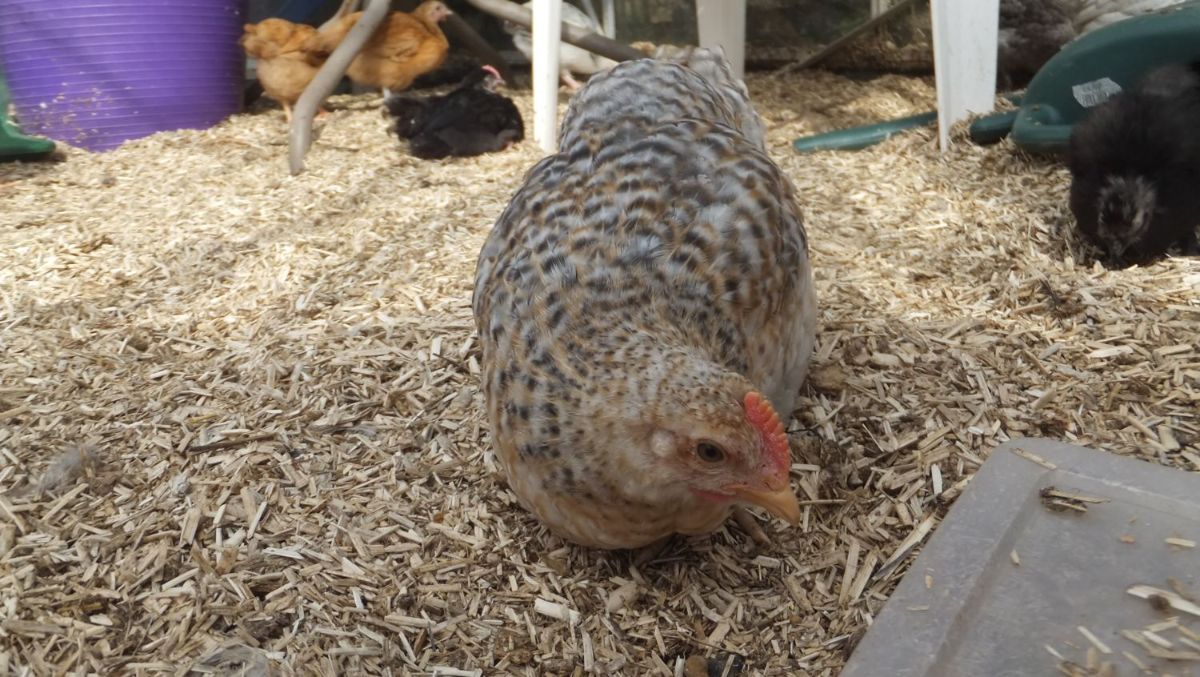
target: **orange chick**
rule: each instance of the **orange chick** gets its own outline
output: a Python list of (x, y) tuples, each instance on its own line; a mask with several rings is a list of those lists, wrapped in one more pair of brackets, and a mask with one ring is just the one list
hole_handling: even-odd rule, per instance
[[(395, 11), (389, 15), (369, 39), (347, 70), (347, 76), (358, 84), (382, 88), (385, 93), (407, 89), (416, 78), (439, 67), (445, 60), (450, 45), (438, 23), (452, 13), (442, 2), (431, 0), (421, 4), (410, 14)], [(361, 16), (363, 12), (355, 12), (344, 17), (319, 32), (309, 40), (308, 46), (316, 53), (328, 56), (345, 37)]]
[(246, 53), (257, 60), (257, 75), (266, 95), (281, 104), (289, 124), (291, 120), (291, 110), (326, 58), (306, 49), (306, 42), (318, 33), (312, 26), (300, 24), (277, 18), (270, 18), (255, 24), (245, 24), (241, 44)]

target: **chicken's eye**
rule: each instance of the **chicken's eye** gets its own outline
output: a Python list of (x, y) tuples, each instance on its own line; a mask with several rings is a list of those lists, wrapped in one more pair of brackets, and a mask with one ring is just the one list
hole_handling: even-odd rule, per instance
[(710, 442), (700, 442), (696, 448), (696, 454), (701, 460), (711, 463), (718, 463), (724, 461), (726, 457), (725, 451), (715, 444)]

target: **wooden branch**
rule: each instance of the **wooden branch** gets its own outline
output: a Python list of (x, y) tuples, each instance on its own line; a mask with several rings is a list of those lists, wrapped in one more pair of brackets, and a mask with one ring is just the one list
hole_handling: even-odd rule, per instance
[(835, 40), (808, 57), (802, 60), (794, 66), (785, 67), (787, 71), (802, 69), (815, 65), (843, 47), (864, 33), (892, 19), (902, 11), (915, 4), (917, 0), (902, 0), (886, 11), (853, 29), (846, 34)]
[[(627, 45), (565, 22), (562, 22), (562, 41), (619, 62), (646, 58), (645, 54)], [(532, 27), (532, 14), (529, 9), (508, 0), (466, 0), (474, 7), (492, 15), (528, 28)]]
[(297, 175), (304, 170), (304, 157), (312, 142), (312, 125), (318, 107), (334, 90), (351, 63), (388, 14), (390, 0), (369, 0), (364, 13), (334, 50), (309, 84), (295, 105), (289, 137), (289, 166), (292, 175)]

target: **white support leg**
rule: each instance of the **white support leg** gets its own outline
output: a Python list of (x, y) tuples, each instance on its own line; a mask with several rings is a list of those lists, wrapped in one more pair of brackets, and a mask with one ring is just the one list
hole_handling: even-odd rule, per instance
[(696, 0), (696, 7), (700, 47), (710, 47), (721, 46), (735, 76), (742, 79), (744, 72), (746, 0)]
[(932, 27), (938, 111), (939, 145), (944, 152), (949, 146), (949, 131), (953, 124), (968, 117), (972, 113), (988, 113), (994, 105), (997, 56), (999, 0), (932, 0)]
[(533, 0), (532, 10), (533, 16), (532, 37), (533, 45), (532, 74), (534, 114), (534, 137), (540, 148), (548, 154), (556, 149), (558, 95), (562, 0)]
[(615, 0), (602, 0), (602, 25), (605, 36), (613, 40), (616, 34), (615, 31)]
[(594, 4), (592, 0), (580, 0), (579, 8), (585, 13), (593, 24), (599, 27), (598, 32), (602, 30), (602, 25), (601, 16), (596, 12)]

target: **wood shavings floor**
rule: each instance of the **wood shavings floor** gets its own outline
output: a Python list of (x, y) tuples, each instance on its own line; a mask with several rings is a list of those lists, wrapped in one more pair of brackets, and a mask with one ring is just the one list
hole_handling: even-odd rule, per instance
[[(243, 660), (258, 672), (346, 674), (694, 674), (698, 655), (744, 666), (749, 674), (834, 675), (914, 553), (992, 447), (1013, 435), (1047, 435), (1200, 471), (1200, 262), (1181, 259), (1114, 273), (1094, 267), (1073, 243), (1065, 200), (1067, 173), (1052, 163), (1020, 157), (1007, 143), (985, 149), (962, 143), (942, 157), (929, 130), (915, 131), (863, 152), (798, 156), (788, 145), (799, 134), (905, 115), (933, 107), (930, 81), (890, 76), (867, 84), (823, 73), (799, 73), (777, 82), (752, 76), (751, 90), (771, 125), (772, 152), (796, 181), (808, 219), (823, 315), (816, 369), (793, 424), (797, 483), (806, 501), (803, 526), (765, 525), (776, 545), (757, 553), (736, 525), (709, 538), (678, 540), (657, 554), (607, 554), (572, 548), (543, 533), (507, 492), (487, 443), (469, 305), (475, 256), (490, 225), (539, 153), (531, 145), (474, 160), (425, 163), (399, 153), (371, 97), (338, 99), (300, 177), (287, 176), (283, 116), (274, 108), (236, 117), (214, 129), (163, 134), (99, 156), (71, 150), (62, 164), (0, 167), (0, 611), (0, 674), (183, 672)], [(528, 92), (518, 98), (531, 121)]]

